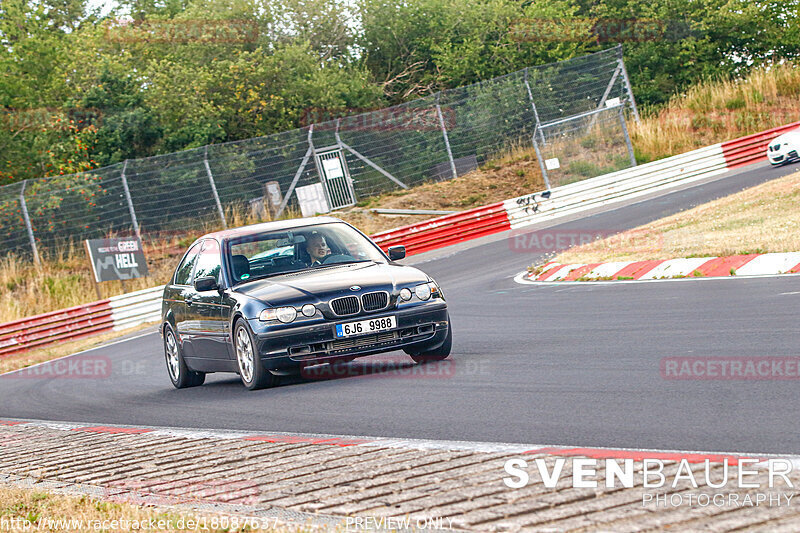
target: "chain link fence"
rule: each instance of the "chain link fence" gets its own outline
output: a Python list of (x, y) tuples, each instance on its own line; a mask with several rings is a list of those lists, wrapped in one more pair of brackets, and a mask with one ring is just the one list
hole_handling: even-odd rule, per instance
[(552, 121), (541, 125), (534, 141), (537, 156), (544, 167), (543, 171), (551, 188), (635, 166), (636, 162), (624, 115), (624, 106), (619, 104), (566, 118)]
[[(393, 190), (463, 175), (512, 147), (535, 146), (547, 187), (587, 178), (635, 164), (625, 124), (626, 109), (638, 118), (619, 46), (607, 50), (561, 62), (529, 68), (504, 76), (387, 108), (313, 124), (306, 127), (262, 137), (125, 162), (78, 174), (38, 179), (0, 187), (0, 252), (32, 256), (72, 241), (121, 234), (156, 234), (163, 231), (195, 229), (209, 223), (227, 225), (226, 214), (245, 208), (265, 219), (286, 216), (288, 212), (322, 212), (356, 204), (359, 200)], [(545, 160), (559, 159), (559, 168), (546, 168)]]

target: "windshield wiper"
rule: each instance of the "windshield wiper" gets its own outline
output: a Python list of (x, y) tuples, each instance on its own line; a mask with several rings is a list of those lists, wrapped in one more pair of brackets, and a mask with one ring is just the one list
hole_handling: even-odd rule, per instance
[(335, 266), (343, 265), (360, 263), (367, 262), (375, 262), (371, 260), (367, 259), (366, 260), (362, 260), (344, 261), (327, 264), (321, 264), (314, 266), (308, 268), (310, 269), (317, 269)]

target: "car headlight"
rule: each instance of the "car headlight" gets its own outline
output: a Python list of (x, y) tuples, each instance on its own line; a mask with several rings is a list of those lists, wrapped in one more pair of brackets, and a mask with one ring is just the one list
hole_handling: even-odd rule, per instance
[(294, 307), (288, 306), (286, 307), (282, 307), (275, 309), (266, 309), (261, 312), (259, 316), (259, 320), (264, 321), (277, 320), (283, 323), (289, 323), (295, 320), (297, 316), (297, 311)]
[(316, 307), (312, 304), (306, 304), (302, 307), (301, 311), (302, 313), (305, 317), (311, 317), (315, 315), (317, 310)]
[(429, 284), (425, 283), (426, 284), (419, 285), (415, 287), (414, 291), (416, 295), (420, 300), (425, 301), (431, 298), (431, 288)]
[(402, 301), (407, 301), (411, 299), (412, 298), (412, 294), (411, 290), (407, 288), (404, 288), (400, 290), (399, 296)]

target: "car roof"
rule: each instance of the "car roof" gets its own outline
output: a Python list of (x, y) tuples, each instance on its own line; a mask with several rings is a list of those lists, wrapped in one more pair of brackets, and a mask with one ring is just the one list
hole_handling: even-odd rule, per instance
[(197, 240), (212, 238), (222, 241), (249, 235), (257, 234), (266, 232), (287, 230), (290, 229), (307, 227), (313, 225), (329, 223), (343, 223), (343, 221), (335, 217), (320, 216), (314, 217), (282, 220), (262, 223), (223, 230), (206, 234)]

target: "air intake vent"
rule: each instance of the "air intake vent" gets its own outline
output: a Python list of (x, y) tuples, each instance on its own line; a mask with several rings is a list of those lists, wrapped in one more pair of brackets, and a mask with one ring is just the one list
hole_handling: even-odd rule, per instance
[(341, 316), (353, 315), (358, 313), (360, 309), (359, 304), (358, 296), (347, 296), (345, 297), (338, 298), (331, 300), (330, 305), (332, 310), (336, 315)]
[(362, 306), (363, 310), (367, 312), (380, 310), (385, 308), (388, 304), (388, 293), (382, 291), (380, 292), (372, 292), (363, 294), (361, 297)]
[(334, 351), (344, 350), (362, 347), (377, 344), (395, 341), (397, 338), (397, 332), (395, 331), (365, 336), (351, 339), (345, 339), (333, 341), (329, 343), (329, 350)]

